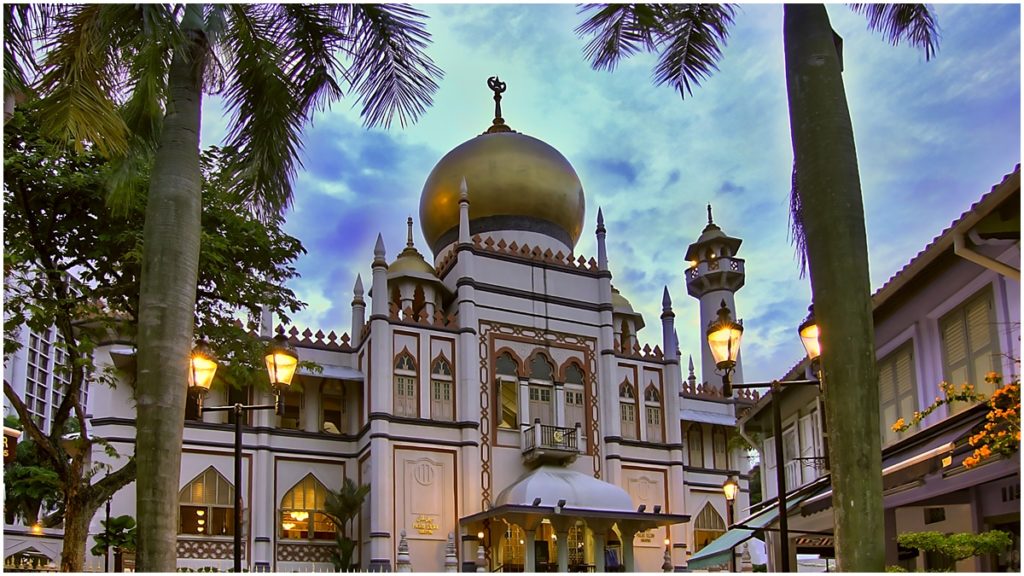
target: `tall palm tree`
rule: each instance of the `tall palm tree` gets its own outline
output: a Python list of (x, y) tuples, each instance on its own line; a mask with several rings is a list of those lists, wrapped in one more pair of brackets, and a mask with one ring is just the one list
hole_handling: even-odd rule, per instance
[[(791, 204), (795, 238), (811, 276), (815, 316), (821, 331), (822, 364), (829, 432), (837, 557), (839, 570), (877, 572), (885, 568), (878, 397), (864, 213), (853, 134), (842, 78), (841, 48), (823, 5), (787, 4), (784, 8), (784, 44), (794, 162)], [(716, 70), (735, 10), (729, 5), (648, 4), (644, 5), (585, 5), (580, 11), (589, 15), (576, 33), (591, 37), (584, 52), (596, 69), (612, 69), (623, 58), (642, 50), (659, 54), (653, 77), (658, 84), (670, 84), (684, 97)], [(881, 31), (893, 45), (903, 41), (924, 49), (926, 58), (933, 56), (937, 43), (937, 26), (931, 11), (923, 5), (870, 5), (853, 5), (853, 9), (867, 16), (870, 28)]]
[(134, 167), (152, 162), (147, 198), (137, 340), (137, 462), (138, 568), (142, 571), (175, 571), (177, 501), (188, 362), (193, 336), (201, 210), (199, 147), (203, 93), (221, 93), (231, 115), (225, 148), (237, 195), (262, 215), (276, 215), (290, 204), (302, 128), (314, 113), (342, 96), (342, 86), (357, 99), (366, 126), (389, 126), (395, 118), (403, 125), (416, 120), (430, 104), (441, 73), (424, 51), (430, 39), (422, 12), (406, 5), (194, 4), (89, 4), (62, 7), (46, 44), (38, 88), (47, 132), (64, 135), (78, 146), (93, 146), (121, 163), (111, 186), (114, 207), (135, 191)]

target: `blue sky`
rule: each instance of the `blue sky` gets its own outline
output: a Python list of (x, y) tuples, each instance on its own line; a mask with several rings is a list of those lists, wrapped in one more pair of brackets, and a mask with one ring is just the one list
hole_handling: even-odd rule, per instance
[[(501, 107), (511, 128), (546, 141), (567, 156), (584, 183), (588, 219), (576, 253), (596, 257), (594, 227), (598, 205), (605, 214), (613, 282), (648, 321), (640, 340), (660, 345), (659, 319), (662, 286), (670, 287), (683, 354), (697, 356), (702, 335), (696, 301), (685, 294), (683, 254), (706, 224), (705, 204), (713, 203), (716, 222), (729, 234), (744, 239), (739, 255), (746, 260), (747, 284), (736, 296), (738, 315), (745, 320), (744, 369), (748, 381), (778, 377), (803, 355), (795, 330), (810, 300), (809, 279), (801, 278), (788, 235), (788, 197), (792, 158), (786, 101), (780, 5), (741, 5), (718, 72), (684, 100), (670, 88), (651, 84), (654, 56), (634, 56), (611, 73), (592, 70), (582, 56), (583, 41), (572, 32), (581, 21), (574, 5), (423, 5), (434, 42), (428, 53), (446, 73), (432, 107), (414, 127), (365, 130), (351, 101), (339, 101), (305, 130), (303, 168), (295, 181), (295, 203), (287, 215), (286, 230), (302, 240), (309, 252), (297, 265), (302, 277), (291, 285), (310, 306), (293, 319), (297, 326), (348, 332), (352, 285), (358, 272), (368, 281), (373, 242), (381, 231), (391, 260), (405, 244), (405, 218), (417, 215), (422, 185), (433, 166), (449, 150), (485, 130), (494, 114), (486, 77), (498, 74), (508, 85)], [(844, 39), (845, 82), (855, 133), (866, 212), (872, 287), (876, 289), (1020, 161), (1020, 5), (939, 5), (934, 6), (942, 32), (938, 57), (926, 63), (922, 52), (903, 45), (894, 47), (866, 28), (866, 20), (840, 4), (828, 7), (833, 26)], [(208, 98), (204, 108), (203, 143), (217, 143), (225, 132), (225, 118), (217, 98)], [(414, 232), (419, 251), (430, 257), (417, 225)]]

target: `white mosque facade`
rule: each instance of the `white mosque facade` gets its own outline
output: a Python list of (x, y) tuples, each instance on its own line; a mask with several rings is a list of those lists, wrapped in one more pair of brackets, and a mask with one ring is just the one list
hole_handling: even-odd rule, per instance
[[(396, 254), (378, 238), (368, 273), (354, 280), (351, 334), (340, 336), (281, 326), (302, 358), (320, 364), (322, 372), (299, 373), (280, 413), (252, 411), (244, 419), (242, 482), (233, 484), (233, 429), (225, 413), (209, 412), (186, 421), (182, 458), (178, 548), (179, 567), (230, 569), (233, 556), (233, 491), (242, 489), (244, 568), (254, 571), (330, 570), (335, 528), (321, 512), (326, 491), (340, 488), (345, 477), (372, 487), (352, 531), (358, 544), (355, 556), (362, 569), (396, 569), (401, 542), (415, 571), (474, 570), (481, 564), (486, 571), (604, 570), (655, 571), (684, 569), (687, 557), (726, 530), (726, 505), (721, 486), (730, 475), (741, 481), (736, 516), (748, 508), (749, 465), (745, 450), (732, 448), (736, 401), (722, 399), (709, 350), (695, 351), (704, 381), (696, 381), (692, 360), (684, 367), (677, 341), (673, 305), (666, 287), (653, 343), (638, 340), (646, 321), (614, 287), (601, 212), (596, 219), (597, 255), (579, 256), (573, 250), (586, 225), (584, 191), (575, 170), (557, 150), (537, 139), (510, 130), (498, 114), (491, 128), (449, 152), (426, 178), (418, 215), (430, 258), (413, 245), (411, 218), (407, 245)], [(702, 327), (707, 325), (723, 300), (735, 311), (734, 293), (743, 285), (743, 261), (736, 256), (740, 243), (710, 221), (679, 263), (688, 293), (698, 300)], [(93, 388), (88, 401), (94, 435), (105, 437), (124, 455), (134, 451), (134, 419), (130, 385)], [(59, 533), (30, 534), (23, 526), (5, 524), (5, 557), (30, 548), (50, 557), (59, 547)], [(268, 390), (225, 390), (216, 384), (204, 404), (272, 402)], [(101, 362), (130, 367), (131, 346), (112, 344), (98, 352)], [(113, 496), (110, 514), (134, 514), (134, 483)], [(4, 370), (18, 382), (16, 358)], [(263, 336), (273, 334), (272, 319), (264, 318)], [(93, 521), (93, 532), (99, 532), (102, 512)]]

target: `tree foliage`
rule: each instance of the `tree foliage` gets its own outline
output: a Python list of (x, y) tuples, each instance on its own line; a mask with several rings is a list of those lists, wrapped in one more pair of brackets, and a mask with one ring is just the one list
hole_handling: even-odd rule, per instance
[(966, 533), (945, 534), (933, 531), (906, 533), (898, 535), (897, 541), (900, 546), (938, 554), (955, 562), (978, 556), (997, 554), (1006, 550), (1012, 546), (1012, 536), (1007, 532), (996, 530), (991, 530), (980, 534)]
[(95, 556), (103, 556), (109, 548), (121, 551), (131, 551), (135, 549), (136, 533), (136, 523), (134, 518), (129, 515), (123, 515), (100, 521), (104, 530), (95, 536), (95, 545), (91, 548), (90, 553)]
[(345, 478), (341, 489), (334, 491), (329, 491), (325, 504), (324, 512), (331, 518), (336, 527), (336, 543), (339, 550), (332, 552), (332, 560), (337, 570), (346, 571), (351, 567), (354, 549), (357, 542), (350, 534), (353, 521), (357, 518), (365, 500), (371, 489), (371, 485), (359, 485), (349, 478)]
[[(40, 135), (38, 115), (18, 111), (5, 127), (4, 150), (4, 355), (6, 360), (20, 348), (20, 330), (52, 334), (67, 362), (54, 368), (69, 384), (63, 391), (64, 401), (53, 409), (49, 430), (42, 430), (10, 383), (5, 381), (5, 392), (25, 428), (18, 452), (31, 450), (32, 459), (6, 473), (8, 496), (15, 495), (19, 515), (28, 519), (49, 498), (44, 491), (56, 481), (62, 503), (44, 524), (81, 521), (64, 515), (87, 513), (86, 525), (93, 512), (117, 490), (134, 479), (135, 459), (129, 457), (117, 471), (105, 464), (89, 464), (88, 455), (98, 446), (114, 460), (121, 457), (106, 440), (91, 435), (82, 399), (85, 387), (114, 386), (125, 376), (97, 368), (93, 360), (96, 347), (115, 340), (132, 342), (137, 321), (144, 199), (134, 202), (124, 216), (113, 215), (106, 205), (106, 180), (113, 167), (90, 145), (80, 155), (62, 143)], [(213, 148), (203, 154), (204, 193), (207, 199), (195, 317), (199, 333), (208, 338), (221, 357), (231, 361), (221, 374), (227, 382), (267, 380), (262, 358), (263, 345), (254, 333), (262, 306), (268, 306), (284, 319), (304, 305), (284, 283), (298, 275), (292, 263), (304, 250), (299, 241), (281, 231), (281, 217), (261, 221), (227, 190), (219, 149)]]

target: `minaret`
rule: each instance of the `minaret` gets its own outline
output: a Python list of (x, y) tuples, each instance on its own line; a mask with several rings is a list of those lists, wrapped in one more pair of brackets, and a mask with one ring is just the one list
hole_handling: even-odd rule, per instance
[(361, 342), (362, 332), (366, 320), (365, 316), (366, 304), (364, 298), (364, 288), (362, 282), (361, 277), (358, 273), (353, 290), (351, 329), (351, 338), (350, 340), (352, 348), (358, 348)]
[[(715, 373), (716, 365), (706, 340), (706, 329), (709, 323), (717, 318), (717, 312), (722, 302), (730, 309), (734, 320), (740, 318), (735, 305), (734, 295), (745, 283), (744, 260), (735, 256), (742, 241), (727, 235), (713, 221), (711, 204), (708, 208), (708, 223), (695, 243), (689, 245), (685, 258), (690, 263), (686, 275), (687, 293), (700, 301), (701, 353), (701, 380), (720, 386), (720, 380)], [(732, 379), (734, 383), (743, 382), (742, 359), (740, 355)]]

